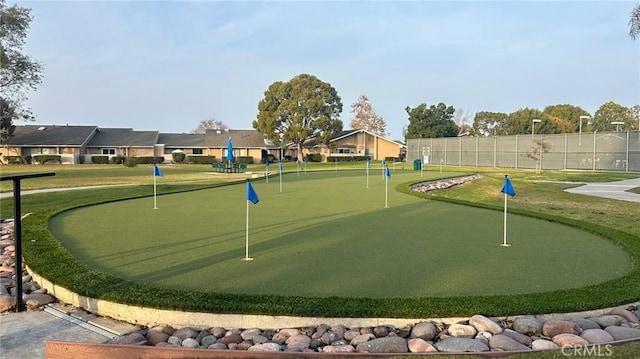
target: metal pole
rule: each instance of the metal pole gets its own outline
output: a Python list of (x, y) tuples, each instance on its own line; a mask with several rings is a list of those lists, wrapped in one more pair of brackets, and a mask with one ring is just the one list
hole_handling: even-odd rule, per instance
[(20, 180), (21, 179), (14, 179), (13, 181), (14, 213), (14, 224), (15, 260), (16, 294), (16, 312), (20, 312), (26, 309), (23, 302), (22, 294), (23, 290), (22, 275), (22, 258), (21, 211)]

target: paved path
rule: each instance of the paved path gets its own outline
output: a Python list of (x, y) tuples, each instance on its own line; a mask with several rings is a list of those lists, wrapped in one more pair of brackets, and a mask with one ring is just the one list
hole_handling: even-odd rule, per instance
[(566, 190), (567, 192), (607, 198), (626, 201), (636, 202), (640, 203), (640, 195), (632, 192), (628, 192), (629, 189), (640, 187), (640, 178), (604, 183), (588, 183), (582, 186), (569, 189)]

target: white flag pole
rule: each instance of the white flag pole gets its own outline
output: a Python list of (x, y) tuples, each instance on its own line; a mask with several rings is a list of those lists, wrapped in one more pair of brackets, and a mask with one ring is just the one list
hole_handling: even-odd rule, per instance
[(283, 164), (279, 163), (279, 179), (280, 193), (282, 193), (282, 165)]
[(388, 181), (389, 179), (386, 175), (385, 177), (385, 208), (388, 208)]
[(254, 259), (248, 256), (249, 252), (249, 200), (247, 200), (246, 203), (246, 230), (245, 251), (245, 258), (241, 259), (244, 261), (250, 261)]
[(370, 167), (369, 163), (366, 163), (366, 188), (369, 188), (369, 167)]
[(507, 193), (505, 193), (504, 196), (504, 219), (503, 242), (501, 245), (502, 246), (509, 246), (511, 245), (507, 244)]
[(157, 209), (157, 201), (156, 197), (157, 193), (156, 177), (156, 168), (155, 165), (153, 169), (154, 187), (154, 208), (152, 209)]

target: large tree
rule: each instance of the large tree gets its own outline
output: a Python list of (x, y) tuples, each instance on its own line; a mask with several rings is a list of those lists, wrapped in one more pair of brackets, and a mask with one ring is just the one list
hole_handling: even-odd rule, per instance
[(632, 107), (631, 108), (631, 112), (634, 119), (634, 123), (631, 125), (634, 125), (630, 128), (633, 129), (637, 131), (640, 131), (640, 104), (637, 104)]
[(0, 137), (4, 139), (12, 135), (15, 127), (13, 124), (14, 120), (28, 120), (33, 118), (31, 111), (24, 104), (28, 90), (35, 90), (42, 80), (42, 65), (38, 62), (22, 52), (32, 19), (31, 10), (15, 5), (8, 7), (4, 0), (0, 0)]
[(300, 74), (286, 82), (273, 82), (264, 93), (264, 97), (258, 104), (258, 111), (257, 120), (253, 121), (253, 127), (274, 144), (282, 146), (288, 143), (296, 144), (299, 160), (302, 153), (302, 145), (306, 140), (314, 139), (321, 143), (328, 144), (332, 136), (342, 131), (343, 124), (339, 117), (342, 110), (342, 104), (341, 99), (334, 87), (312, 75), (306, 74)]
[(628, 21), (629, 31), (629, 36), (633, 39), (635, 40), (640, 34), (640, 2), (636, 4), (631, 13), (629, 23)]
[(228, 129), (228, 126), (221, 121), (220, 121), (213, 119), (209, 119), (207, 120), (202, 120), (198, 125), (192, 132), (193, 133), (205, 133), (207, 129), (220, 130)]
[[(591, 117), (587, 111), (578, 106), (567, 104), (559, 104), (557, 105), (551, 105), (546, 107), (543, 111), (543, 116), (547, 117), (552, 123), (549, 127), (549, 133), (556, 133), (579, 132), (580, 128), (580, 116), (587, 116)], [(584, 133), (587, 123), (583, 119), (582, 129)]]
[(382, 117), (375, 113), (373, 107), (369, 101), (369, 98), (365, 95), (361, 95), (356, 102), (351, 105), (351, 113), (353, 113), (353, 117), (350, 123), (351, 129), (363, 129), (383, 137), (387, 135), (386, 127), (386, 123)]
[(447, 106), (443, 103), (439, 103), (437, 106), (433, 105), (427, 108), (427, 104), (423, 103), (414, 108), (406, 107), (405, 109), (409, 117), (406, 139), (421, 138), (454, 137), (458, 136), (458, 127), (454, 121), (453, 117), (455, 110), (452, 106)]
[[(549, 121), (545, 117), (544, 119), (542, 113), (540, 110), (532, 108), (523, 108), (509, 114), (505, 126), (503, 135), (533, 134), (534, 130), (536, 134), (545, 133), (551, 133), (553, 132), (548, 130), (551, 125)], [(533, 119), (541, 121), (534, 123)]]
[(473, 129), (472, 134), (476, 136), (493, 136), (504, 135), (505, 128), (508, 114), (500, 112), (480, 111), (475, 114), (472, 127)]
[[(611, 101), (609, 101), (598, 108), (594, 115), (592, 122), (592, 129), (595, 131), (614, 131), (618, 129), (626, 131), (634, 128), (635, 119), (630, 108), (624, 106)], [(611, 122), (622, 122), (622, 124), (618, 125)]]

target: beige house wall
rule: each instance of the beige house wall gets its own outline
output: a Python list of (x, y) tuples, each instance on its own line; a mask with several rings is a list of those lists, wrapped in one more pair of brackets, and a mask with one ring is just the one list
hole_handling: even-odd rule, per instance
[[(321, 154), (324, 162), (330, 156), (370, 156), (372, 160), (382, 160), (388, 157), (398, 157), (400, 152), (399, 144), (365, 132), (360, 132), (330, 143), (333, 150), (323, 145), (313, 148), (304, 148), (302, 153), (306, 156), (308, 154)], [(340, 153), (340, 149), (343, 149), (343, 153)]]

